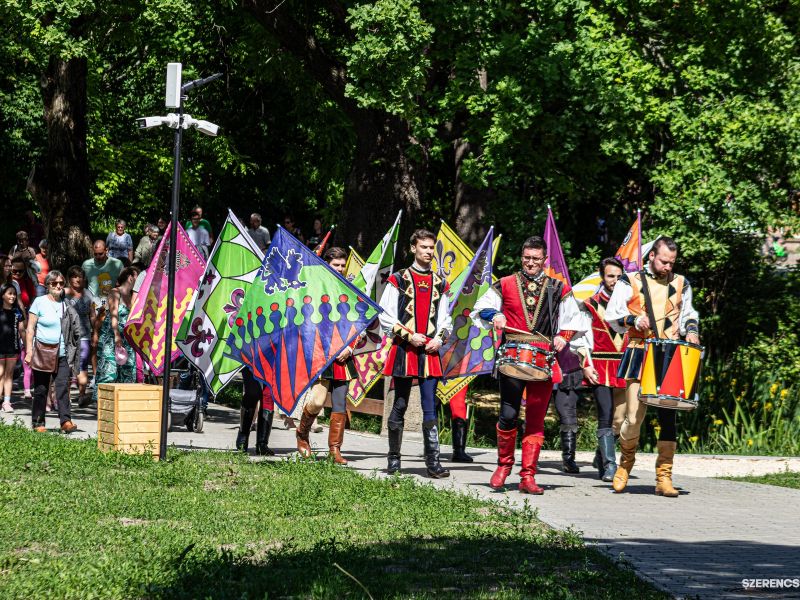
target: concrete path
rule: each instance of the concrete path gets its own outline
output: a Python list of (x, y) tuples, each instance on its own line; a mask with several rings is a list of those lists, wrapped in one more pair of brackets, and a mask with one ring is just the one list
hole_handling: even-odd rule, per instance
[[(509, 492), (495, 493), (487, 485), (496, 457), (494, 450), (474, 449), (470, 451), (476, 460), (471, 464), (442, 463), (452, 471), (449, 479), (434, 481), (425, 478), (421, 442), (406, 441), (403, 448), (403, 472), (442, 488), (452, 489), (517, 506), (530, 503), (544, 522), (561, 529), (571, 527), (612, 556), (625, 558), (642, 576), (678, 598), (800, 598), (800, 587), (779, 589), (745, 589), (742, 580), (800, 579), (800, 490), (719, 480), (713, 477), (800, 470), (800, 458), (720, 457), (682, 455), (676, 458), (675, 483), (682, 495), (674, 500), (653, 496), (655, 456), (640, 454), (627, 493), (617, 495), (596, 478), (590, 464), (593, 453), (578, 453), (583, 472), (577, 476), (560, 473), (560, 453), (552, 451), (542, 453), (537, 481), (547, 492), (537, 497), (517, 493), (517, 467), (509, 480)], [(180, 427), (169, 433), (169, 443), (182, 448), (232, 450), (238, 423), (238, 412), (212, 404), (209, 410), (213, 420), (207, 422), (203, 434), (190, 433)], [(376, 436), (347, 431), (342, 451), (354, 470), (384, 478), (386, 440)], [(269, 443), (280, 458), (296, 451), (294, 432), (283, 429), (278, 418)], [(77, 437), (96, 437), (96, 410), (92, 408), (73, 410)], [(28, 426), (30, 422), (29, 404), (15, 397), (15, 414), (2, 413), (5, 422), (18, 418)], [(323, 456), (327, 451), (327, 428), (323, 433), (311, 435), (312, 444)], [(48, 427), (56, 428), (57, 418), (49, 414)], [(450, 447), (443, 447), (443, 456), (449, 456)]]

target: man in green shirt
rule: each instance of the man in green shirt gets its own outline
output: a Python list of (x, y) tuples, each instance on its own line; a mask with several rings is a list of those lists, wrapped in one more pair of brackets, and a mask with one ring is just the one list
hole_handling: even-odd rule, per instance
[[(208, 220), (203, 218), (203, 210), (201, 206), (196, 206), (189, 212), (192, 214), (199, 213), (200, 217), (200, 221), (196, 226), (204, 229), (208, 231), (210, 242), (210, 246), (213, 246), (214, 241), (212, 228)], [(191, 218), (184, 223), (184, 229), (188, 230), (189, 228), (193, 226)]]
[(94, 244), (93, 249), (94, 258), (85, 260), (82, 267), (86, 275), (88, 287), (92, 292), (103, 304), (111, 290), (116, 284), (117, 279), (123, 268), (122, 262), (115, 258), (108, 256), (107, 248), (105, 242), (101, 240), (97, 240)]

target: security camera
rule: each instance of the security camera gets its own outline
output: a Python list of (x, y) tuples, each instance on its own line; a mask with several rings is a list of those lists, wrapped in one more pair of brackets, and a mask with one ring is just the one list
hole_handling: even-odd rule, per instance
[(136, 119), (139, 129), (149, 129), (165, 125), (172, 128), (177, 128), (179, 120), (177, 114), (171, 113), (166, 116), (161, 116), (145, 117)]
[(193, 119), (191, 125), (195, 127), (198, 131), (208, 136), (214, 137), (217, 136), (219, 130), (219, 126), (215, 124), (208, 121), (202, 120), (197, 120)]
[(165, 123), (166, 117), (155, 116), (157, 117), (145, 117), (136, 119), (139, 129), (149, 129), (153, 128), (158, 127)]

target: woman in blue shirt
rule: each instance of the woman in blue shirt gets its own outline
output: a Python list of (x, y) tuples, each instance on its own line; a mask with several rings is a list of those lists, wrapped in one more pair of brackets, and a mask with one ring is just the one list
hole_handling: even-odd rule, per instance
[(51, 372), (33, 369), (34, 389), (32, 412), (32, 426), (35, 431), (46, 432), (45, 423), (46, 399), (51, 384), (54, 380), (62, 433), (70, 433), (78, 428), (72, 423), (69, 390), (71, 377), (78, 375), (80, 358), (79, 348), (81, 335), (79, 317), (73, 308), (63, 301), (63, 293), (66, 281), (62, 273), (56, 269), (49, 272), (45, 280), (47, 294), (36, 298), (30, 307), (26, 337), (26, 348), (33, 349), (25, 355), (25, 361), (30, 365), (35, 351), (34, 342), (53, 345), (58, 344), (58, 356), (55, 370)]

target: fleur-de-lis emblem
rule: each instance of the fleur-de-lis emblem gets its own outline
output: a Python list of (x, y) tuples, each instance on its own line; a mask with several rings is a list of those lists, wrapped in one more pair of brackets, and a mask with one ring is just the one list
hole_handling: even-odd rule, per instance
[(191, 344), (191, 352), (193, 356), (198, 357), (202, 356), (204, 353), (200, 346), (203, 344), (208, 344), (213, 338), (211, 331), (202, 328), (203, 322), (202, 317), (198, 317), (193, 320), (191, 327), (191, 334), (186, 336), (186, 342)]
[(444, 245), (441, 240), (437, 240), (435, 246), (435, 258), (437, 265), (437, 274), (441, 276), (444, 279), (448, 279), (452, 271), (456, 258), (455, 254), (452, 250), (444, 251)]
[(203, 297), (206, 287), (204, 286), (209, 286), (213, 283), (216, 278), (216, 274), (213, 270), (208, 270), (201, 281), (201, 285), (198, 291), (198, 299)]
[(245, 294), (243, 289), (238, 288), (232, 291), (229, 303), (223, 306), (223, 311), (230, 316), (228, 316), (228, 323), (230, 327), (233, 327), (235, 318), (241, 307)]

